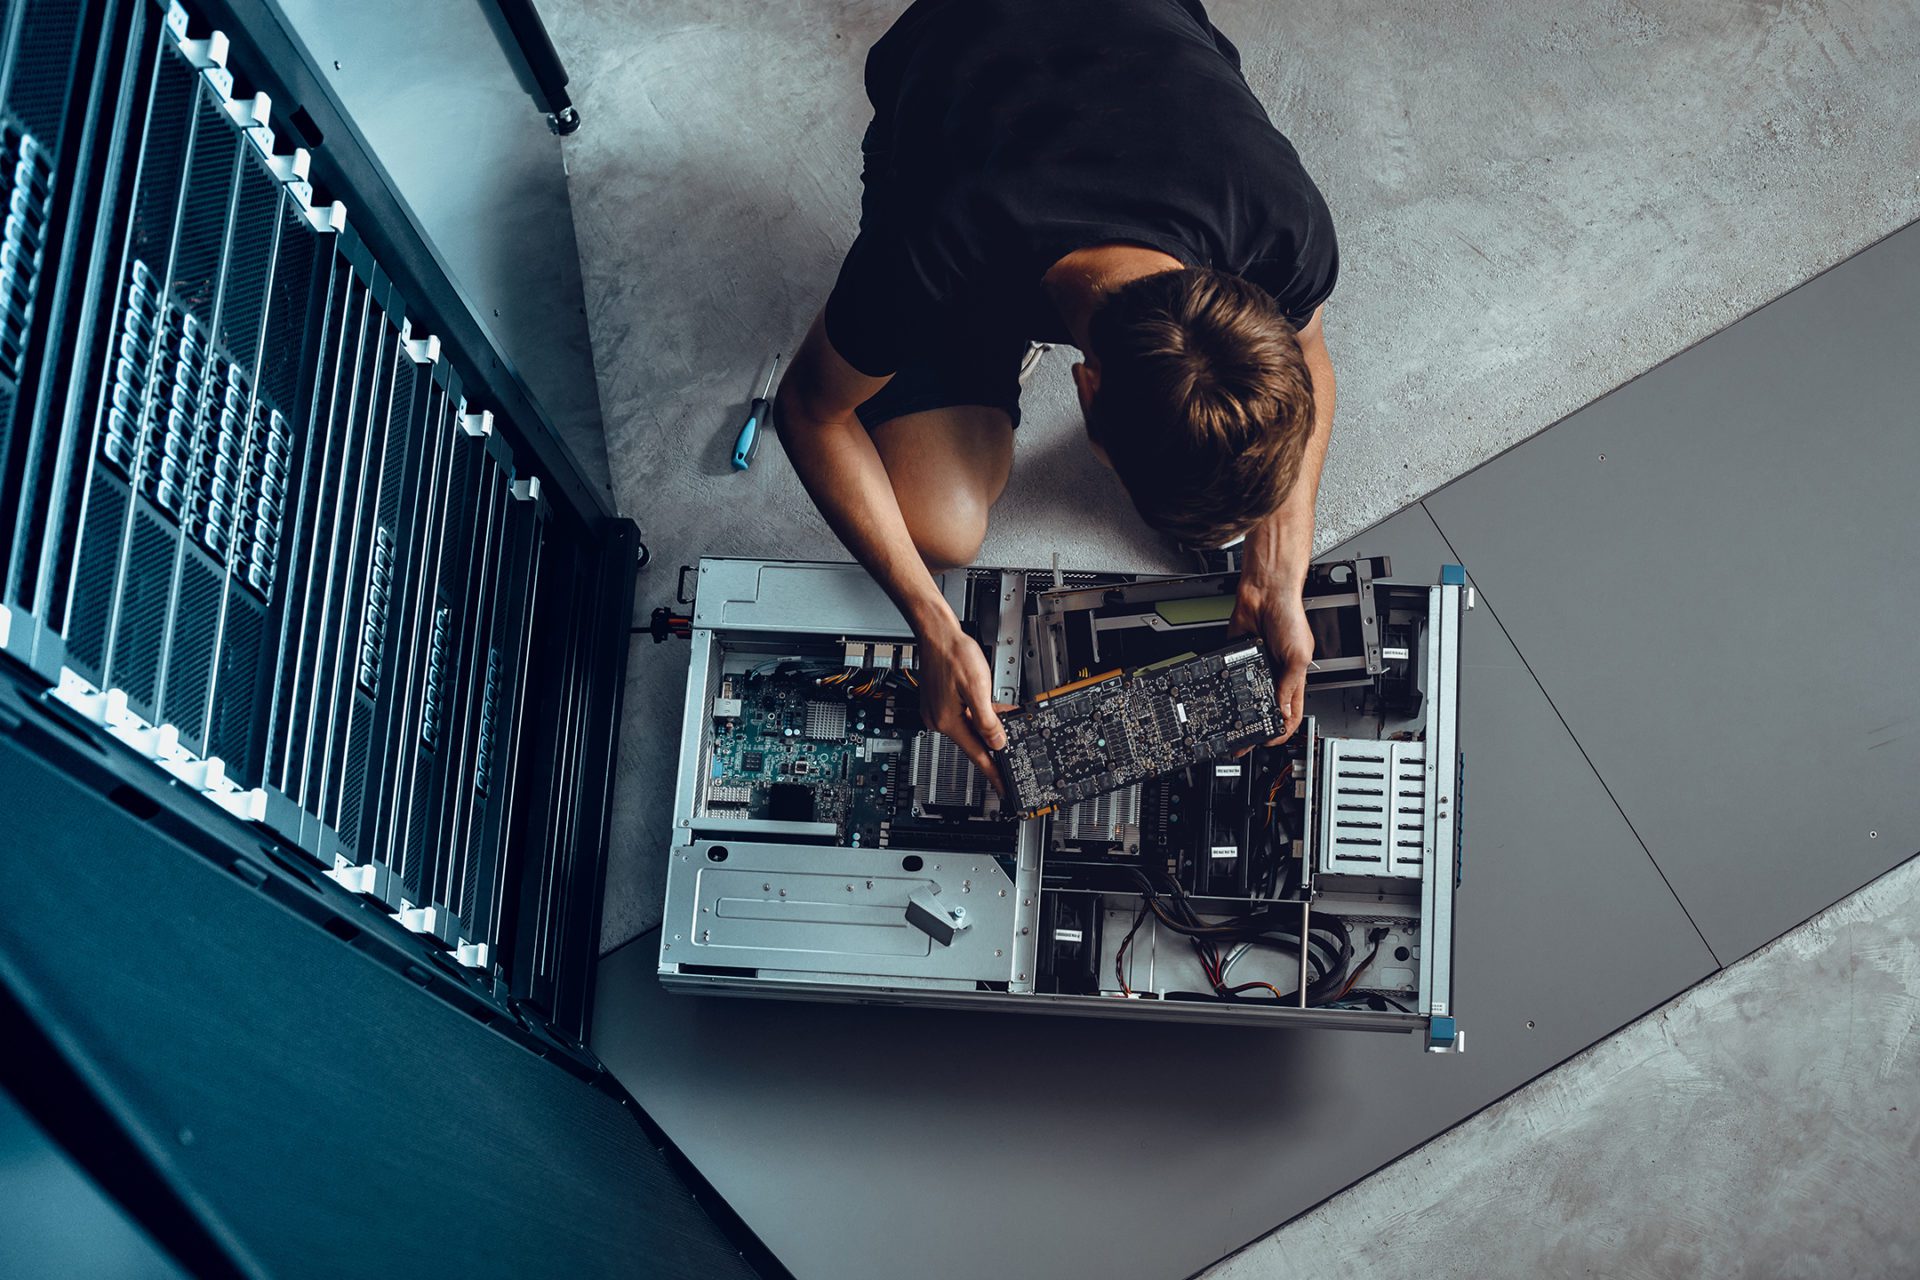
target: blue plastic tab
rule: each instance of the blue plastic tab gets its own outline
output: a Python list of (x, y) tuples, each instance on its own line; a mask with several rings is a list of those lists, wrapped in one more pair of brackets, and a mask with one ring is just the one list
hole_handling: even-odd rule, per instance
[(1431, 1049), (1449, 1049), (1453, 1047), (1457, 1034), (1455, 1019), (1450, 1016), (1436, 1016), (1431, 1018), (1427, 1047)]
[(1440, 585), (1450, 585), (1465, 586), (1467, 582), (1466, 573), (1463, 566), (1456, 564), (1444, 564), (1441, 569)]

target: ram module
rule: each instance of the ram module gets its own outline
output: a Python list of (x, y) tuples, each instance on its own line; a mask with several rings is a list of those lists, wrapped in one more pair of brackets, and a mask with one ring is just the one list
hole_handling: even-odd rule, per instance
[(1257, 639), (1245, 639), (1211, 654), (1178, 658), (1127, 673), (1116, 671), (1055, 689), (1002, 719), (1009, 738), (999, 760), (1010, 806), (1024, 817), (1033, 817), (1268, 740), (1281, 732), (1283, 724), (1264, 647)]

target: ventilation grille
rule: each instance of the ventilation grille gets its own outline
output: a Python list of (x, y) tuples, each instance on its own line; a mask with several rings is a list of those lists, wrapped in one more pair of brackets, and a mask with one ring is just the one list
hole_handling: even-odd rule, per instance
[(359, 686), (370, 696), (377, 693), (389, 606), (393, 557), (393, 537), (383, 524), (376, 527), (369, 589), (362, 631), (358, 676)]
[(123, 302), (105, 431), (101, 434), (101, 453), (112, 469), (123, 477), (132, 478), (150, 416), (144, 395), (151, 379), (160, 326), (159, 287), (146, 263), (134, 257), (130, 264)]
[(38, 145), (33, 136), (20, 130), (10, 119), (0, 123), (0, 197), (5, 199), (6, 217), (0, 235), (0, 373), (17, 385), (23, 375), (32, 308), (38, 285), (44, 247), (49, 225), (53, 175), (49, 155)]
[(481, 698), (475, 757), (474, 790), (483, 797), (487, 794), (491, 769), (500, 678), (500, 654), (498, 648), (490, 648)]
[(181, 568), (174, 616), (168, 634), (169, 652), (160, 716), (180, 729), (184, 742), (197, 751), (205, 745), (203, 732), (216, 638), (220, 622), (222, 575), (196, 557), (188, 557)]
[(449, 609), (443, 606), (436, 609), (429, 642), (421, 727), (421, 741), (427, 751), (432, 752), (437, 748), (441, 717), (442, 684), (448, 644), (448, 634), (451, 618)]
[(118, 484), (99, 484), (91, 493), (83, 525), (70, 614), (66, 635), (69, 660), (91, 680), (98, 682), (103, 674), (104, 648), (116, 583), (115, 576), (127, 500)]
[(261, 749), (257, 711), (261, 686), (272, 678), (268, 655), (264, 652), (266, 608), (243, 597), (235, 597), (229, 602), (220, 654), (218, 683), (207, 753), (223, 758), (229, 774), (246, 786), (258, 781)]
[(1326, 873), (1420, 879), (1425, 835), (1429, 827), (1425, 766), (1426, 752), (1424, 743), (1327, 738), (1322, 779), (1320, 870)]

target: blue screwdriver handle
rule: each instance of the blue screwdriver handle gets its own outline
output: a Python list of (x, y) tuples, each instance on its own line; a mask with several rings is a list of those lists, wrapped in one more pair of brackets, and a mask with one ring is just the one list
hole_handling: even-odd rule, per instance
[(749, 414), (738, 435), (732, 457), (732, 464), (735, 470), (745, 470), (749, 468), (757, 453), (761, 431), (767, 420), (770, 402), (764, 398), (756, 398), (751, 404)]
[(758, 451), (760, 435), (768, 423), (770, 406), (768, 397), (782, 357), (776, 353), (761, 392), (750, 404), (749, 413), (738, 434), (731, 459), (733, 469), (743, 471), (750, 467)]

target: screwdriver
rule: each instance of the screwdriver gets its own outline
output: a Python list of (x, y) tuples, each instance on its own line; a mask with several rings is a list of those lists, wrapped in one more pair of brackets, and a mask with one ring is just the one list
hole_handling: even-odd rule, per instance
[(769, 409), (768, 393), (781, 359), (781, 353), (776, 353), (762, 392), (751, 402), (748, 415), (738, 434), (732, 457), (733, 469), (744, 471), (749, 468), (757, 453), (762, 428), (767, 424)]

